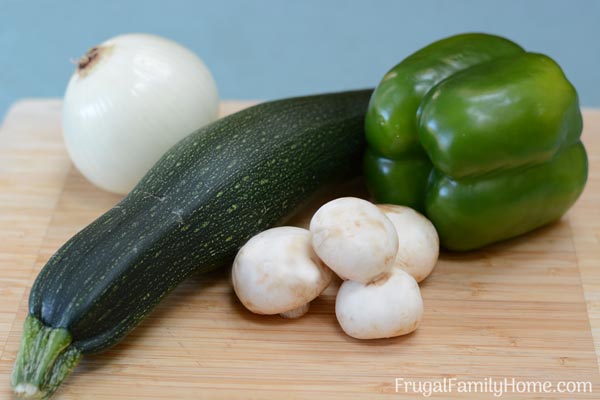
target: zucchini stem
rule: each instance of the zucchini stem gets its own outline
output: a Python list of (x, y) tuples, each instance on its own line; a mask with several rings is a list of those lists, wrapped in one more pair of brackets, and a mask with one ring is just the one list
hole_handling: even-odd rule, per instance
[(22, 339), (11, 377), (11, 385), (18, 396), (29, 399), (46, 399), (51, 396), (65, 378), (70, 374), (81, 358), (81, 353), (72, 343), (72, 337), (66, 329), (60, 328), (54, 328), (46, 326), (34, 316), (28, 315), (24, 323)]

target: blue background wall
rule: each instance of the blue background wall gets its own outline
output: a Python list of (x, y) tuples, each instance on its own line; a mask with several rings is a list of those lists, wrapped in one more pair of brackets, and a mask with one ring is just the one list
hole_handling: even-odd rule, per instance
[(528, 49), (549, 54), (560, 63), (578, 90), (583, 105), (600, 107), (600, 0), (510, 0), (402, 1), (380, 0), (349, 1), (333, 0), (306, 0), (302, 1), (268, 0), (159, 1), (151, 0), (42, 1), (0, 0), (0, 118), (11, 103), (20, 97), (61, 96), (73, 69), (70, 60), (77, 58), (93, 45), (117, 34), (131, 32), (150, 32), (171, 38), (191, 48), (201, 57), (213, 72), (222, 98), (266, 99), (317, 92), (373, 86), (391, 66), (416, 49), (444, 36), (467, 31), (481, 31), (505, 35)]

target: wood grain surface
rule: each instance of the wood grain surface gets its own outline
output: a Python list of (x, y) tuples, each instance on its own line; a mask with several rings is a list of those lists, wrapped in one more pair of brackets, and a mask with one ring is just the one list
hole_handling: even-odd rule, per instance
[[(238, 303), (229, 283), (229, 271), (225, 269), (203, 277), (192, 277), (167, 298), (147, 320), (120, 344), (105, 353), (86, 357), (54, 397), (58, 399), (232, 399), (421, 398), (416, 394), (396, 389), (396, 377), (419, 382), (455, 377), (459, 380), (510, 379), (549, 381), (555, 386), (561, 381), (591, 381), (594, 393), (507, 393), (500, 398), (572, 399), (600, 397), (600, 380), (597, 355), (600, 344), (600, 111), (586, 110), (584, 136), (590, 159), (590, 179), (582, 198), (561, 221), (516, 239), (466, 254), (443, 253), (434, 273), (421, 285), (426, 309), (421, 329), (410, 335), (393, 339), (361, 342), (345, 336), (338, 326), (333, 312), (338, 281), (332, 285), (301, 320), (254, 316)], [(28, 100), (17, 103), (8, 114), (0, 130), (0, 399), (11, 399), (9, 379), (27, 309), (28, 291), (39, 269), (63, 242), (117, 202), (120, 198), (92, 187), (71, 164), (62, 143), (59, 100)], [(312, 210), (328, 198), (362, 191), (359, 184), (335, 188), (316, 199), (293, 223), (305, 224)], [(430, 398), (498, 398), (491, 394), (435, 393)], [(223, 105), (223, 114), (245, 107), (248, 103), (228, 102)]]

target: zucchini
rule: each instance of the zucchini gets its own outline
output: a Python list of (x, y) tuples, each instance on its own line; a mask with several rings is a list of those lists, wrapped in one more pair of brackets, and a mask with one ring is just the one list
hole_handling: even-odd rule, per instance
[(260, 104), (222, 119), (193, 133), (171, 148), (123, 200), (73, 237), (53, 255), (38, 275), (29, 296), (29, 314), (24, 324), (23, 336), (11, 379), (14, 390), (25, 397), (48, 398), (72, 370), (84, 354), (103, 351), (117, 343), (147, 316), (162, 298), (193, 272), (206, 272), (218, 267), (230, 264), (238, 249), (253, 235), (281, 222), (319, 188), (332, 181), (351, 177), (358, 173), (364, 146), (364, 115), (372, 90), (365, 90), (287, 99)]

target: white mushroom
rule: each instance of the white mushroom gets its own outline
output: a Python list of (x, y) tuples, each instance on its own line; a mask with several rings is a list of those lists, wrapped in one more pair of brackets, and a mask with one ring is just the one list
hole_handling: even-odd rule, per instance
[(418, 284), (411, 275), (398, 268), (392, 268), (388, 276), (369, 284), (364, 284), (350, 280), (343, 282), (337, 295), (336, 302), (336, 316), (344, 332), (350, 336), (359, 339), (374, 339), (394, 337), (410, 333), (419, 326), (423, 313), (423, 304)]
[(317, 256), (311, 247), (311, 235), (308, 230), (295, 227), (278, 227), (263, 232), (253, 237), (240, 249), (233, 263), (232, 275), (233, 287), (242, 304), (251, 311), (258, 314), (279, 314), (287, 318), (298, 318), (308, 311), (310, 302), (321, 294), (331, 281), (332, 273)]
[(316, 253), (340, 278), (365, 283), (372, 281), (387, 273), (392, 266), (398, 249), (398, 238), (393, 224), (374, 204), (358, 198), (346, 197), (331, 201), (322, 206), (315, 214), (310, 223), (310, 230), (313, 236), (312, 243)]
[(397, 233), (399, 245), (395, 260), (394, 266), (403, 269), (414, 277), (417, 282), (424, 280), (431, 272), (436, 264), (439, 253), (439, 238), (436, 230), (433, 224), (425, 217), (411, 208), (395, 205), (388, 205), (386, 204), (377, 206), (391, 221), (394, 225)]

